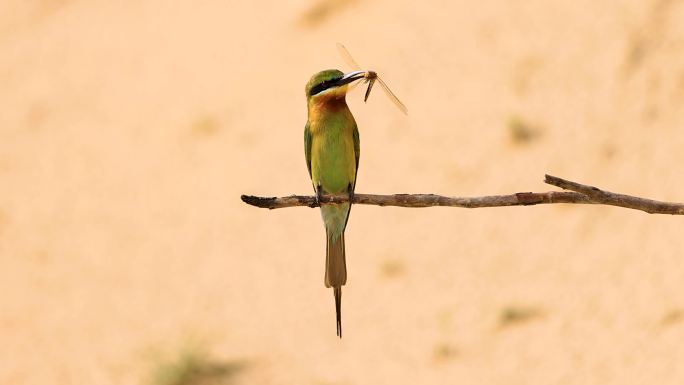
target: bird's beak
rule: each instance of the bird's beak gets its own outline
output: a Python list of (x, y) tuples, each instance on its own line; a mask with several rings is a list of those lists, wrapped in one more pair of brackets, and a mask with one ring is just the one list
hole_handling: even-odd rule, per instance
[(368, 71), (355, 71), (346, 74), (337, 82), (336, 86), (342, 86), (364, 78), (367, 72)]

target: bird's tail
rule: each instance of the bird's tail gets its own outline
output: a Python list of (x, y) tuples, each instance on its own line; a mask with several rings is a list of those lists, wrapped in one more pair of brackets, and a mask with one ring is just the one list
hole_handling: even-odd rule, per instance
[(334, 294), (336, 309), (336, 319), (337, 335), (340, 339), (342, 336), (341, 313), (341, 287), (334, 287), (333, 290), (334, 290)]
[(333, 287), (334, 291), (336, 314), (337, 335), (341, 338), (342, 331), (341, 328), (341, 286), (345, 284), (347, 277), (345, 255), (344, 233), (336, 236), (328, 233), (327, 242), (326, 262), (325, 283), (326, 287)]
[(325, 283), (326, 287), (338, 287), (344, 285), (347, 279), (345, 252), (345, 248), (344, 233), (340, 234), (331, 234), (328, 231), (327, 241), (326, 260)]

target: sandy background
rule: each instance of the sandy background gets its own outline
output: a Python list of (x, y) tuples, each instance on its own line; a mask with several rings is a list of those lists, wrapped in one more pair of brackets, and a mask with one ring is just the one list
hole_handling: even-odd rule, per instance
[[(344, 339), (335, 338), (333, 295), (323, 284), (325, 234), (317, 211), (303, 208), (268, 211), (245, 206), (239, 194), (276, 195), (311, 192), (303, 156), (304, 84), (318, 69), (345, 68), (334, 42), (343, 41), (361, 64), (379, 71), (410, 110), (405, 118), (378, 90), (365, 105), (358, 90), (348, 98), (360, 128), (362, 152), (357, 191), (363, 193), (421, 192), (473, 195), (549, 190), (541, 181), (547, 173), (625, 193), (672, 201), (684, 201), (684, 2), (671, 0), (597, 1), (459, 1), (426, 3), (340, 0), (284, 2), (52, 1), (3, 0), (0, 9), (0, 384), (684, 384), (684, 222), (679, 218), (608, 207), (560, 206), (466, 210), (354, 207), (347, 232), (349, 279), (343, 298)], [(186, 364), (193, 375), (158, 374)]]

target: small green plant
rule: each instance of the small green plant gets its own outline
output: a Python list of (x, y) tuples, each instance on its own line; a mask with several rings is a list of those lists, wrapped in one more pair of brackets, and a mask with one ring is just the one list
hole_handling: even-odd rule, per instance
[(455, 358), (459, 353), (458, 349), (454, 346), (446, 342), (442, 342), (434, 346), (433, 351), (433, 360), (437, 362), (442, 362), (451, 359)]
[(538, 138), (541, 134), (540, 129), (519, 117), (520, 116), (513, 116), (509, 118), (507, 125), (509, 133), (511, 139), (514, 144), (525, 144), (530, 142)]
[(521, 323), (540, 317), (542, 314), (541, 310), (531, 307), (508, 306), (501, 311), (499, 318), (499, 326), (503, 327)]
[(684, 312), (680, 309), (673, 309), (665, 314), (661, 320), (661, 324), (665, 326), (675, 324), (681, 322), (684, 318)]
[(158, 363), (151, 373), (149, 385), (220, 385), (229, 384), (229, 382), (236, 373), (242, 369), (244, 365), (240, 363), (224, 363), (211, 360), (206, 352), (196, 347), (185, 347), (176, 356)]
[(391, 278), (397, 277), (403, 273), (405, 269), (404, 264), (400, 260), (394, 259), (388, 259), (383, 262), (380, 267), (381, 273), (384, 277)]
[(220, 123), (215, 117), (207, 115), (199, 118), (192, 124), (192, 131), (195, 135), (200, 136), (210, 136), (217, 133), (220, 129)]

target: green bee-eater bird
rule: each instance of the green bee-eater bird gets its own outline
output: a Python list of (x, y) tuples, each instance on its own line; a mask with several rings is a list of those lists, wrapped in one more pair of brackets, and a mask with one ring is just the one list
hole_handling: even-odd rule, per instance
[[(326, 70), (317, 73), (310, 79), (305, 88), (307, 101), (308, 117), (304, 132), (305, 154), (308, 169), (317, 198), (324, 194), (333, 194), (348, 193), (351, 201), (355, 186), (360, 150), (358, 129), (353, 116), (346, 103), (345, 98), (349, 84), (364, 77), (367, 72), (357, 71), (345, 74), (338, 70)], [(321, 213), (327, 235), (325, 286), (333, 288), (335, 301), (337, 334), (341, 339), (341, 288), (347, 281), (344, 234), (351, 207), (351, 202), (340, 204), (321, 204)]]

